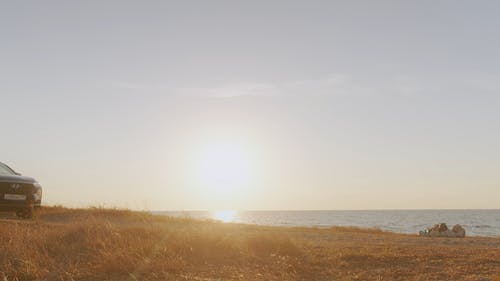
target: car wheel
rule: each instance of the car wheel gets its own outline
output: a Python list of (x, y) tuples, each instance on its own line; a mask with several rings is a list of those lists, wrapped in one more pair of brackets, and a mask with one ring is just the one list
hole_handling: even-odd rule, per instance
[(33, 208), (26, 208), (28, 209), (21, 210), (16, 212), (16, 214), (19, 218), (26, 219), (31, 219), (33, 216)]
[(23, 216), (23, 211), (16, 211), (16, 216), (22, 218)]

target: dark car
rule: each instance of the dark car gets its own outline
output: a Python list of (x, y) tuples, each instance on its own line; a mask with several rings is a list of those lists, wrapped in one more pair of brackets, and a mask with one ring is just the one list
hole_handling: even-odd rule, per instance
[(25, 218), (31, 218), (33, 215), (34, 208), (41, 206), (42, 189), (39, 183), (35, 179), (23, 176), (16, 172), (8, 166), (0, 162), (0, 211), (14, 211), (18, 217)]

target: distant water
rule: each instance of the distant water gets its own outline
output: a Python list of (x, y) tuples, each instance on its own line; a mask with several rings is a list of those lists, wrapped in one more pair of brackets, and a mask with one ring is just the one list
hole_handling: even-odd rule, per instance
[(456, 224), (460, 224), (466, 229), (467, 235), (476, 236), (500, 236), (500, 210), (416, 210), (338, 211), (333, 211), (219, 211), (215, 212), (203, 211), (176, 211), (154, 212), (156, 214), (180, 217), (188, 217), (202, 219), (211, 219), (239, 223), (276, 226), (299, 226), (316, 227), (349, 226), (376, 228), (401, 233), (417, 233), (425, 228), (430, 227), (437, 223), (445, 222), (450, 227)]

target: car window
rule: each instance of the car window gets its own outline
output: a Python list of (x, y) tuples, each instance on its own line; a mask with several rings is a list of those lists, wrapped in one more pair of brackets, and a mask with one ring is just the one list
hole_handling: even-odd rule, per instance
[(14, 172), (10, 169), (4, 165), (2, 164), (0, 164), (0, 175), (14, 175)]

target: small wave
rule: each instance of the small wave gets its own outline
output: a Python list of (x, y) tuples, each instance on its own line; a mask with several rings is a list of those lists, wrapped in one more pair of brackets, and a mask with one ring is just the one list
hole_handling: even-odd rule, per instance
[(469, 227), (478, 228), (491, 228), (494, 226), (488, 225), (472, 225)]

